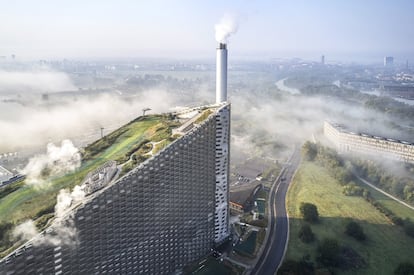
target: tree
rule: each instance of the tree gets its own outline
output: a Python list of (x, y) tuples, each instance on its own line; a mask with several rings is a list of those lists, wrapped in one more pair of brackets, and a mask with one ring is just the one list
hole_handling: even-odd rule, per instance
[(317, 149), (317, 145), (309, 141), (306, 141), (302, 147), (302, 154), (305, 159), (305, 160), (312, 161), (314, 160), (318, 152)]
[(305, 259), (303, 259), (299, 261), (291, 260), (289, 259), (283, 262), (277, 273), (279, 275), (296, 275), (294, 274), (309, 275), (314, 274), (314, 270), (313, 263), (308, 260), (304, 258)]
[(322, 242), (318, 247), (317, 252), (318, 250), (318, 255), (317, 260), (321, 263), (326, 266), (337, 266), (339, 261), (340, 255), (340, 248), (339, 244), (337, 240), (333, 239), (325, 238)]
[(301, 242), (308, 243), (313, 242), (315, 238), (314, 234), (311, 229), (311, 227), (307, 224), (303, 224), (299, 231), (299, 238), (303, 241)]
[(402, 263), (400, 263), (394, 272), (394, 274), (399, 275), (414, 275), (414, 265), (410, 263), (406, 262)]
[(404, 229), (406, 234), (409, 236), (414, 238), (414, 224), (411, 220), (407, 219), (406, 220), (405, 219), (403, 223), (404, 225)]
[(311, 222), (313, 223), (318, 222), (319, 215), (318, 213), (317, 206), (311, 203), (304, 203), (302, 202), (300, 206), (300, 211), (305, 221)]
[(362, 228), (359, 224), (354, 221), (350, 221), (346, 226), (345, 234), (346, 234), (354, 238), (359, 241), (364, 241), (366, 238), (366, 236)]
[(365, 189), (357, 185), (353, 182), (351, 182), (349, 183), (343, 187), (343, 194), (345, 194), (347, 196), (362, 196)]

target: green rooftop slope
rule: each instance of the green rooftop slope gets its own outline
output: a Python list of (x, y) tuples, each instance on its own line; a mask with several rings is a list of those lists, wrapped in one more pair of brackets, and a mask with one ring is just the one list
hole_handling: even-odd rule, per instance
[(20, 183), (13, 184), (9, 189), (12, 192), (6, 192), (0, 193), (0, 258), (11, 246), (15, 245), (11, 235), (12, 228), (16, 225), (28, 219), (34, 220), (39, 229), (43, 229), (46, 225), (48, 220), (53, 217), (54, 209), (58, 192), (64, 188), (72, 188), (76, 185), (80, 184), (85, 177), (89, 172), (93, 171), (109, 160), (114, 160), (123, 167), (121, 174), (125, 174), (141, 162), (150, 157), (155, 153), (152, 149), (156, 144), (158, 151), (161, 145), (166, 146), (176, 138), (171, 136), (172, 128), (181, 124), (175, 121), (173, 116), (169, 115), (149, 115), (144, 117), (140, 117), (134, 120), (101, 139), (93, 143), (81, 150), (82, 158), (82, 162), (81, 167), (74, 172), (58, 177), (47, 179), (46, 182), (38, 186), (28, 185)]

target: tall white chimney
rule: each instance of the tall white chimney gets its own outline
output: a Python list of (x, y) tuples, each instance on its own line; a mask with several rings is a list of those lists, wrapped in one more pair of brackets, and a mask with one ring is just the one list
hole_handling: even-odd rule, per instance
[(222, 43), (219, 43), (217, 50), (216, 65), (216, 103), (220, 103), (228, 101), (227, 100), (227, 48), (226, 44)]

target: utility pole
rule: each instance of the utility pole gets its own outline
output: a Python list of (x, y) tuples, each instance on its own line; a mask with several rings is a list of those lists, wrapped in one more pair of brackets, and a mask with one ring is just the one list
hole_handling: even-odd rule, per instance
[(144, 108), (142, 109), (143, 113), (143, 115), (144, 117), (146, 112), (152, 110), (149, 108)]
[(104, 128), (102, 127), (100, 128), (101, 132), (101, 138), (103, 138), (103, 132)]

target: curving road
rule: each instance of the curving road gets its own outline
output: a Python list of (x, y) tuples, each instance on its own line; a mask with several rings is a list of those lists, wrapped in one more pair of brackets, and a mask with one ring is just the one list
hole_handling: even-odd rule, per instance
[(285, 200), (287, 191), (294, 174), (300, 163), (300, 150), (296, 148), (288, 164), (283, 169), (281, 173), (272, 186), (270, 193), (270, 228), (268, 232), (269, 236), (265, 245), (265, 247), (251, 274), (270, 275), (275, 274), (283, 260), (288, 241), (289, 229), (288, 216), (287, 218)]

